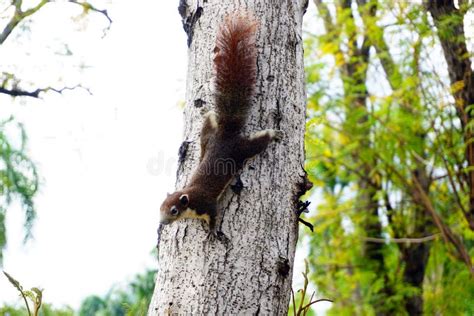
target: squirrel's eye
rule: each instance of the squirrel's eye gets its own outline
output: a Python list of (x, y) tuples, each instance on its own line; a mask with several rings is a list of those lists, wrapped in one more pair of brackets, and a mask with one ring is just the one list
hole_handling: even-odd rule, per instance
[(175, 216), (178, 215), (178, 211), (179, 212), (177, 208), (175, 207), (177, 206), (173, 206), (170, 210), (171, 215)]

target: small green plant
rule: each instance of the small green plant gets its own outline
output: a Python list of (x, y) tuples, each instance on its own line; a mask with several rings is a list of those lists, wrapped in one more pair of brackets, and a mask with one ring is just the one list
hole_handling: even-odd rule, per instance
[(304, 287), (296, 292), (301, 294), (298, 305), (297, 305), (293, 288), (291, 291), (292, 296), (293, 316), (307, 316), (310, 311), (310, 308), (312, 305), (322, 301), (333, 302), (332, 300), (323, 298), (324, 299), (319, 299), (313, 300), (315, 292), (312, 293), (310, 298), (308, 302), (306, 302), (306, 295), (308, 291), (308, 287), (309, 281), (308, 276), (309, 272), (308, 263), (305, 258), (305, 271), (302, 273), (304, 278)]
[[(9, 281), (20, 293), (25, 303), (26, 308), (29, 316), (39, 316), (39, 311), (41, 307), (42, 301), (42, 290), (38, 289), (39, 288), (34, 287), (29, 290), (23, 290), (22, 286), (19, 282), (7, 273), (4, 270), (3, 272)], [(30, 307), (28, 303), (29, 298), (33, 303), (33, 314), (31, 311)]]

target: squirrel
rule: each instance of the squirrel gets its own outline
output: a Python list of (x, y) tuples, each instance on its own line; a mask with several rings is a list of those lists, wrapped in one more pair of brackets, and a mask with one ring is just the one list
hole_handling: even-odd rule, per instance
[(162, 204), (160, 210), (160, 223), (166, 225), (183, 218), (200, 218), (209, 224), (209, 233), (218, 237), (216, 227), (217, 202), (233, 178), (241, 170), (248, 159), (253, 157), (266, 149), (270, 142), (282, 139), (283, 133), (278, 130), (268, 129), (257, 132), (248, 137), (242, 135), (242, 131), (247, 119), (256, 83), (256, 70), (257, 56), (256, 41), (257, 21), (251, 15), (239, 13), (227, 16), (218, 30), (214, 52), (215, 86), (215, 104), (216, 112), (210, 111), (205, 114), (200, 138), (201, 148), (200, 161), (189, 182), (184, 188), (168, 195)]

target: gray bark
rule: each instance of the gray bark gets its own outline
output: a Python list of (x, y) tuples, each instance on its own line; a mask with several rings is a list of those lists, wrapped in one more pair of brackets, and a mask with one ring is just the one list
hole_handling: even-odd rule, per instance
[(199, 135), (203, 114), (213, 108), (213, 71), (212, 60), (217, 28), (225, 15), (241, 10), (252, 11), (260, 23), (257, 39), (258, 52), (257, 67), (257, 85), (252, 109), (246, 128), (245, 134), (268, 128), (279, 129), (285, 131), (285, 138), (280, 142), (271, 144), (267, 150), (250, 161), (243, 169), (241, 175), (243, 190), (238, 194), (233, 192), (230, 186), (222, 197), (218, 207), (220, 214), (218, 225), (229, 240), (227, 244), (218, 240), (210, 242), (207, 238), (207, 227), (204, 222), (192, 219), (178, 221), (163, 228), (159, 242), (159, 267), (154, 294), (149, 309), (149, 315), (178, 314), (208, 314), (227, 315), (246, 314), (287, 315), (293, 271), (293, 264), (298, 232), (298, 219), (295, 213), (298, 198), (304, 192), (305, 174), (303, 168), (304, 154), (305, 100), (302, 37), (302, 17), (307, 5), (305, 0), (274, 1), (260, 0), (222, 1), (218, 0), (186, 1), (181, 0), (180, 10), (188, 36), (189, 53), (186, 96), (184, 141), (190, 141), (185, 157), (178, 170), (177, 188), (182, 188), (189, 179), (199, 160)]

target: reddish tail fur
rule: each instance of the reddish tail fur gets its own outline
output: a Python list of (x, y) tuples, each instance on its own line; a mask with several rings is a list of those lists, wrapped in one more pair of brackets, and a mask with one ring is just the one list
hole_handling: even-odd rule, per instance
[(235, 133), (239, 133), (245, 123), (250, 106), (251, 99), (253, 94), (256, 80), (256, 65), (257, 51), (255, 46), (257, 23), (254, 17), (248, 14), (229, 15), (224, 21), (217, 34), (214, 63), (216, 75), (216, 108), (219, 119), (219, 128), (225, 132)]

